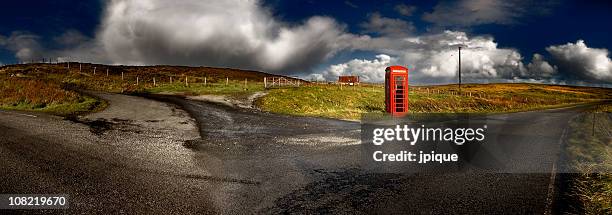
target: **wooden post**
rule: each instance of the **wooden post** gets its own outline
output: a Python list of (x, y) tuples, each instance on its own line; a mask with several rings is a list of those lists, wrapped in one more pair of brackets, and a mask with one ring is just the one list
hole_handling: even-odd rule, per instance
[(592, 136), (594, 136), (595, 128), (595, 112), (593, 112), (592, 115)]
[(185, 85), (188, 86), (188, 76), (185, 76)]
[(172, 80), (172, 76), (170, 76), (170, 83), (174, 82)]
[(154, 76), (153, 79), (153, 85), (156, 86), (156, 81)]
[(96, 73), (96, 67), (94, 67), (93, 74), (94, 76)]
[(244, 88), (247, 88), (247, 78), (245, 78), (244, 84)]
[(82, 69), (82, 65), (80, 64), (79, 64), (79, 71), (80, 73)]
[(124, 78), (124, 73), (122, 70), (121, 75), (121, 79), (123, 82)]
[(207, 83), (207, 77), (204, 77), (204, 84), (206, 87)]
[(110, 75), (109, 74), (109, 69), (107, 67), (106, 72), (106, 76)]
[(226, 85), (230, 84), (229, 83), (229, 79), (230, 78), (226, 77)]
[(139, 85), (139, 77), (137, 75), (136, 81), (137, 83), (135, 84)]
[(267, 80), (265, 76), (264, 79), (264, 88), (267, 88)]

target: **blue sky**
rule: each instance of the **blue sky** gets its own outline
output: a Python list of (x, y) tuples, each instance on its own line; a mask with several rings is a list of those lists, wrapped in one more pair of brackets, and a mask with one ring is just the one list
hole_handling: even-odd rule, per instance
[[(465, 71), (475, 80), (520, 80), (541, 82), (568, 83), (582, 82), (607, 83), (612, 82), (612, 65), (608, 53), (612, 43), (609, 39), (612, 4), (608, 1), (484, 1), (474, 0), (452, 1), (341, 1), (305, 0), (283, 1), (279, 0), (255, 1), (184, 1), (180, 4), (162, 0), (140, 1), (125, 0), (107, 1), (31, 1), (5, 2), (0, 17), (0, 62), (6, 64), (43, 57), (64, 60), (76, 60), (115, 64), (166, 64), (222, 66), (261, 70), (274, 73), (300, 76), (305, 78), (330, 79), (341, 74), (359, 74), (374, 82), (380, 81), (380, 67), (391, 63), (415, 67), (416, 79), (425, 82), (448, 82), (453, 79), (456, 67), (451, 63), (453, 44), (464, 45), (467, 51)], [(578, 57), (571, 53), (586, 52)]]

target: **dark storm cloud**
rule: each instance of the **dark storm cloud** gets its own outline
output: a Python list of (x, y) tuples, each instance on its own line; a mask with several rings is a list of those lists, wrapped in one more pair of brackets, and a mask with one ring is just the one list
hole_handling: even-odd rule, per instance
[(409, 5), (403, 4), (399, 4), (395, 6), (394, 9), (396, 11), (402, 15), (405, 16), (412, 16), (416, 10), (417, 9), (416, 6)]
[(157, 64), (202, 65), (256, 69), (281, 73), (291, 73), (297, 70), (304, 71), (320, 63), (342, 48), (341, 38), (343, 33), (343, 26), (338, 25), (333, 18), (315, 16), (308, 19), (301, 24), (291, 26), (275, 20), (257, 1), (242, 1), (238, 0), (222, 1), (187, 1), (173, 2), (154, 0), (145, 2), (129, 0), (116, 0), (110, 2), (97, 39), (107, 53), (111, 61), (121, 64)]
[(368, 21), (361, 24), (361, 26), (365, 31), (367, 33), (373, 33), (385, 36), (394, 37), (402, 37), (410, 35), (415, 29), (414, 25), (410, 22), (405, 21), (400, 19), (396, 19), (384, 17), (382, 17), (380, 13), (374, 13), (369, 15)]
[(39, 42), (40, 37), (36, 35), (26, 32), (16, 31), (7, 36), (0, 35), (0, 47), (3, 47), (15, 53), (16, 58), (21, 61), (25, 61), (40, 60), (44, 56), (42, 47)]
[(538, 1), (516, 0), (462, 0), (458, 1), (443, 1), (438, 3), (434, 8), (432, 12), (425, 13), (422, 18), (426, 21), (433, 23), (439, 26), (455, 26), (464, 27), (485, 24), (514, 24), (518, 23), (520, 18), (530, 15), (537, 15), (550, 13), (550, 9), (557, 3), (554, 1)]

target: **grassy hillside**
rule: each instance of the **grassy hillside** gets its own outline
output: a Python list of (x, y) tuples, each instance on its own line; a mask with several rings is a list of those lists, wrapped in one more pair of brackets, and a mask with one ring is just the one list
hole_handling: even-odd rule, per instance
[(46, 112), (58, 115), (67, 115), (92, 111), (105, 107), (105, 103), (89, 96), (81, 95), (75, 92), (63, 89), (59, 84), (51, 82), (47, 82), (39, 80), (15, 78), (0, 78), (0, 109), (37, 111)]
[[(529, 110), (559, 106), (602, 99), (612, 99), (612, 89), (531, 84), (469, 84), (463, 86), (461, 91), (454, 85), (419, 87), (411, 87), (409, 95), (409, 108), (411, 112), (501, 112)], [(272, 112), (309, 116), (317, 116), (348, 119), (359, 119), (362, 113), (376, 112), (384, 112), (384, 85), (364, 85), (352, 87), (322, 84), (324, 85), (314, 84), (303, 87), (270, 90), (268, 95), (258, 101), (258, 105), (264, 110)]]
[(263, 90), (262, 78), (271, 75), (261, 72), (222, 68), (174, 66), (113, 66), (70, 62), (58, 64), (34, 64), (12, 65), (0, 67), (0, 109), (43, 111), (61, 115), (65, 115), (90, 111), (100, 107), (104, 103), (88, 96), (77, 94), (73, 89), (101, 91), (119, 93), (167, 93), (241, 95)]
[[(192, 89), (206, 82), (206, 86), (222, 86), (226, 88), (230, 85), (235, 85), (236, 91), (244, 91), (244, 81), (247, 80), (247, 87), (252, 86), (248, 82), (262, 82), (263, 77), (274, 75), (261, 72), (226, 68), (173, 66), (114, 66), (94, 64), (78, 63), (48, 64), (34, 64), (12, 65), (0, 67), (0, 76), (16, 76), (24, 78), (29, 78), (67, 84), (83, 89), (123, 93), (152, 91), (157, 92), (165, 90), (176, 91), (212, 92), (216, 90)], [(228, 92), (227, 88), (220, 92)]]

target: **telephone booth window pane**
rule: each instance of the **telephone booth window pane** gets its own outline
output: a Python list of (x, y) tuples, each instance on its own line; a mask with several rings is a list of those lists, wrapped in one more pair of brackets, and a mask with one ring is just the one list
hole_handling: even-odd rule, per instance
[(394, 101), (395, 99), (395, 112), (404, 112), (405, 102), (405, 88), (404, 84), (405, 84), (403, 76), (397, 76), (393, 78), (395, 83), (394, 85), (395, 95)]

